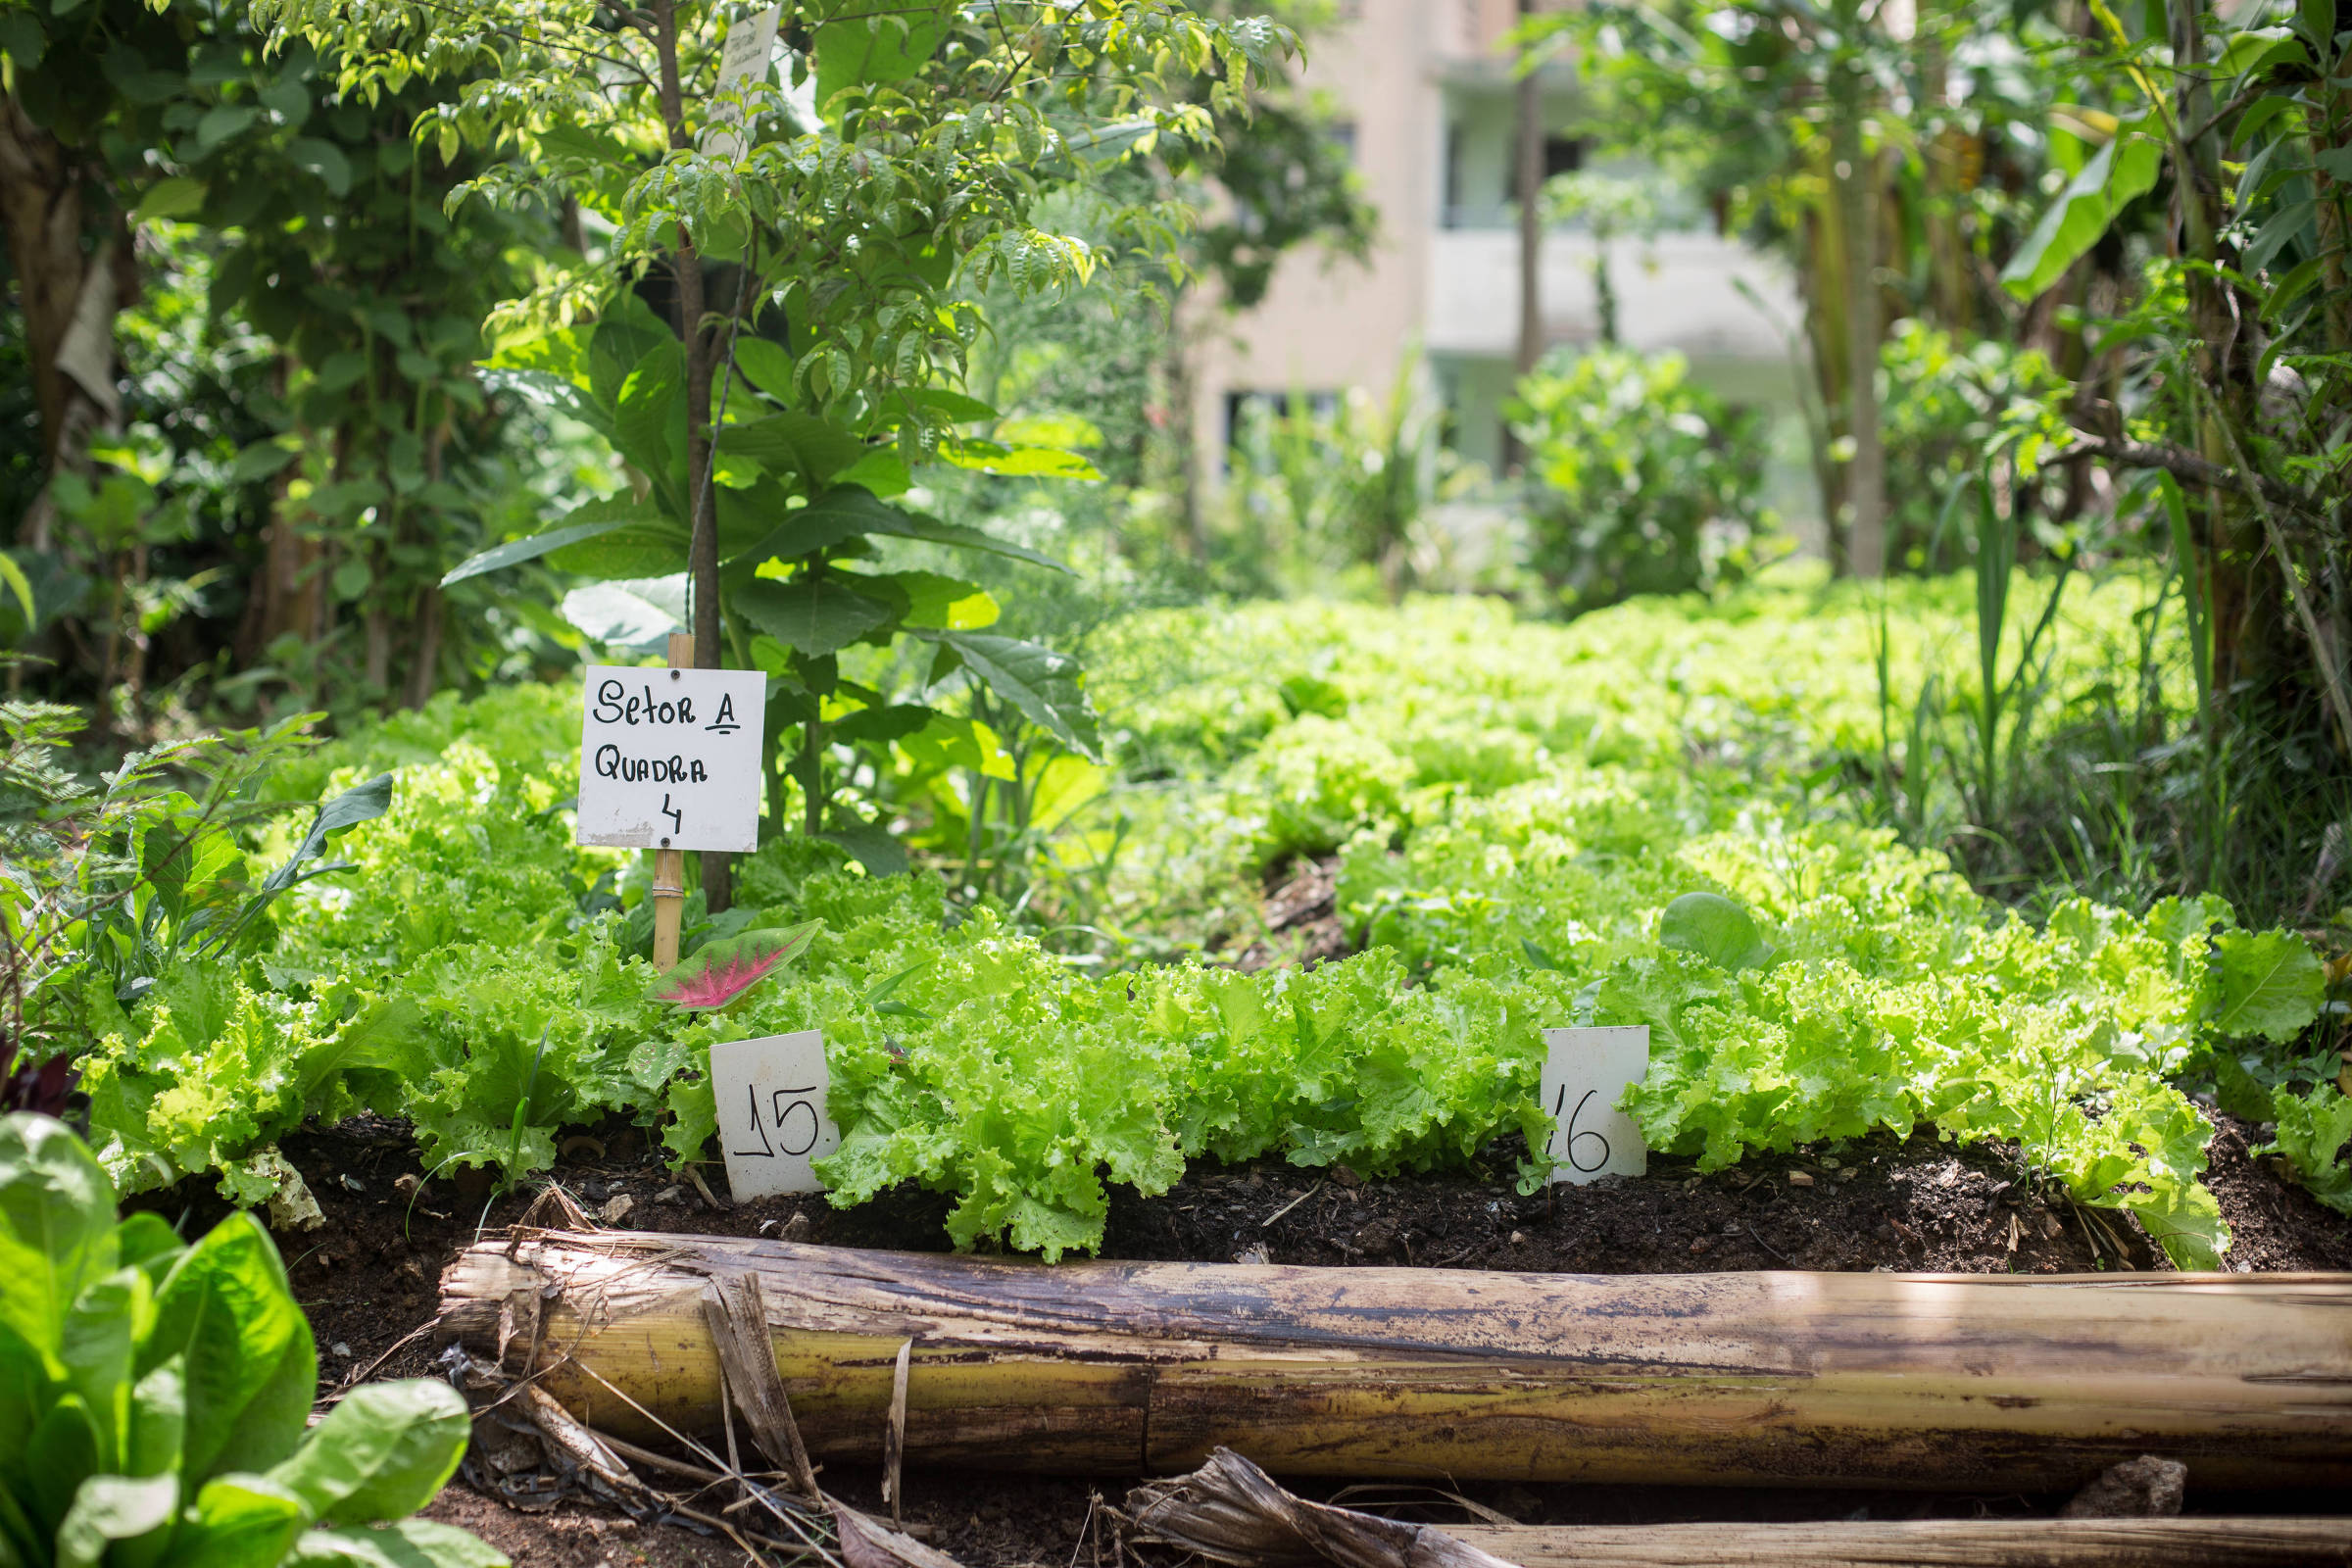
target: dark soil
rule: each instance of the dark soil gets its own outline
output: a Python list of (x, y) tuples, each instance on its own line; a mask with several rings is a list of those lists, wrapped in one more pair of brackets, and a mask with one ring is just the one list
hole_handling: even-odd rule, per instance
[(1340, 861), (1337, 856), (1289, 861), (1272, 870), (1260, 905), (1266, 933), (1232, 957), (1233, 966), (1246, 972), (1285, 965), (1306, 968), (1348, 956), (1354, 951), (1336, 908)]
[[(1473, 1170), (1374, 1180), (1265, 1159), (1231, 1167), (1202, 1163), (1156, 1200), (1115, 1189), (1103, 1250), (1107, 1257), (1610, 1273), (1802, 1269), (2052, 1273), (2168, 1266), (2128, 1216), (2079, 1207), (2027, 1177), (2004, 1146), (1950, 1147), (1924, 1133), (1749, 1159), (1734, 1169), (1701, 1176), (1687, 1161), (1653, 1155), (1648, 1175), (1518, 1195), (1516, 1139), (1498, 1142)], [(406, 1126), (365, 1118), (292, 1135), (280, 1145), (326, 1213), (324, 1228), (279, 1236), (296, 1293), (318, 1331), (323, 1398), (368, 1376), (429, 1375), (439, 1270), (478, 1230), (516, 1219), (530, 1197), (422, 1176)], [(553, 1178), (609, 1226), (709, 1234), (774, 1234), (834, 1246), (940, 1250), (948, 1200), (906, 1188), (844, 1211), (811, 1197), (714, 1206), (624, 1122), (564, 1139)], [(929, 1525), (934, 1543), (971, 1568), (1117, 1560), (1107, 1534), (1081, 1534), (1098, 1487), (1087, 1480), (930, 1472), (908, 1475), (907, 1518)], [(1518, 1487), (1469, 1490), (1480, 1501), (1530, 1523), (1844, 1517), (1866, 1508), (1881, 1518), (2034, 1509), (2051, 1500), (1825, 1493)], [(637, 1524), (580, 1498), (526, 1515), (454, 1484), (428, 1514), (475, 1530), (524, 1565), (662, 1564), (690, 1568), (744, 1560), (734, 1544), (678, 1528)], [(2248, 1156), (2249, 1128), (2220, 1114), (2207, 1179), (2235, 1234), (2229, 1263), (2239, 1272), (2352, 1269), (2352, 1225)], [(138, 1200), (193, 1234), (226, 1212), (207, 1183)], [(877, 1505), (875, 1478), (848, 1470), (826, 1478), (850, 1501)], [(720, 1167), (698, 1167), (721, 1204), (727, 1200)]]

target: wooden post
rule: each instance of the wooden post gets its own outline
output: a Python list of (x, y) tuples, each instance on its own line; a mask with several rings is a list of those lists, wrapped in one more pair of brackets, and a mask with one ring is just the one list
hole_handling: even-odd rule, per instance
[[(677, 964), (684, 894), (683, 849), (667, 848), (667, 838), (656, 852), (655, 873), (652, 890), (655, 917), (653, 962), (656, 969), (665, 971)], [(692, 633), (672, 632), (667, 639), (667, 662), (671, 669), (695, 668), (695, 645)]]

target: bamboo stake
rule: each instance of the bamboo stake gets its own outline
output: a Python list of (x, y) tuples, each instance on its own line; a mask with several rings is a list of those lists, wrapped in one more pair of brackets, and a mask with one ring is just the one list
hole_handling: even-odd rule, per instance
[(1237, 1568), (2207, 1568), (2240, 1565), (2306, 1568), (2352, 1563), (2352, 1520), (2337, 1518), (2085, 1518), (1881, 1522), (1706, 1523), (1642, 1526), (1494, 1527), (1416, 1524), (1296, 1497), (1244, 1457), (1220, 1448), (1195, 1474), (1138, 1489), (1128, 1499), (1126, 1515), (1141, 1539)]
[[(656, 853), (655, 872), (651, 892), (654, 903), (655, 925), (652, 962), (657, 971), (666, 971), (678, 963), (683, 904), (685, 894), (683, 850), (667, 848), (668, 840), (664, 838)], [(667, 639), (667, 664), (672, 670), (696, 667), (694, 635), (686, 632), (672, 632)]]
[(443, 1277), (444, 1330), (484, 1356), (522, 1356), (535, 1337), (544, 1386), (592, 1427), (640, 1440), (651, 1428), (613, 1390), (683, 1430), (710, 1430), (719, 1412), (719, 1359), (700, 1302), (709, 1284), (758, 1273), (779, 1372), (811, 1457), (872, 1463), (883, 1457), (899, 1346), (912, 1339), (903, 1447), (910, 1461), (1082, 1473), (1165, 1474), (1196, 1466), (1219, 1444), (1244, 1448), (1277, 1473), (1741, 1485), (1780, 1483), (2047, 1491), (2077, 1488), (2110, 1465), (2147, 1452), (2186, 1462), (2196, 1487), (2340, 1485), (2352, 1480), (2352, 1275), (1955, 1276), (1780, 1273), (1606, 1278), (1458, 1271), (1148, 1263), (1063, 1264), (831, 1250), (769, 1240), (521, 1230), (464, 1251)]

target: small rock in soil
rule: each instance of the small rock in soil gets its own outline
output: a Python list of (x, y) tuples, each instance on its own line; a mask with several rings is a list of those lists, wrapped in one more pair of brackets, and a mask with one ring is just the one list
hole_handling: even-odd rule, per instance
[(602, 1205), (598, 1212), (603, 1222), (609, 1225), (619, 1225), (634, 1208), (634, 1201), (627, 1194), (623, 1193), (613, 1197)]
[(2173, 1517), (2181, 1513), (2187, 1469), (2181, 1462), (2153, 1455), (2145, 1455), (2114, 1465), (2083, 1489), (2061, 1509), (2061, 1516), (2080, 1518)]

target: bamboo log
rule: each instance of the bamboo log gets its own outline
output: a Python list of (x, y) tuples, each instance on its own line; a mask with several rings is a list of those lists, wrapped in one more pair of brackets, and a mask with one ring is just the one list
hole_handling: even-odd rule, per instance
[(2321, 1518), (2216, 1517), (2146, 1519), (2034, 1519), (1777, 1524), (1716, 1523), (1620, 1527), (1444, 1527), (1446, 1534), (1520, 1568), (2335, 1568), (2352, 1564), (2352, 1519)]
[(1781, 1523), (1719, 1522), (1645, 1526), (1439, 1526), (1397, 1520), (1295, 1496), (1243, 1456), (1220, 1448), (1193, 1475), (1148, 1484), (1129, 1494), (1124, 1515), (1134, 1538), (1235, 1568), (2338, 1568), (2352, 1562), (2352, 1520), (2340, 1518), (2090, 1518)]
[(756, 1272), (779, 1370), (811, 1456), (875, 1463), (883, 1453), (899, 1348), (911, 1339), (903, 1450), (915, 1463), (1128, 1475), (1180, 1472), (1228, 1444), (1281, 1474), (1743, 1485), (1785, 1483), (2015, 1491), (2066, 1491), (2141, 1452), (2184, 1461), (2197, 1488), (2345, 1484), (2352, 1479), (2352, 1275), (2102, 1275), (2044, 1278), (1795, 1273), (1605, 1277), (1428, 1270), (1104, 1262), (1045, 1267), (1024, 1261), (832, 1250), (774, 1241), (524, 1229), (466, 1250), (443, 1276), (444, 1334), (542, 1385), (594, 1428), (644, 1442), (663, 1423), (709, 1435), (719, 1423), (719, 1365), (702, 1298)]

